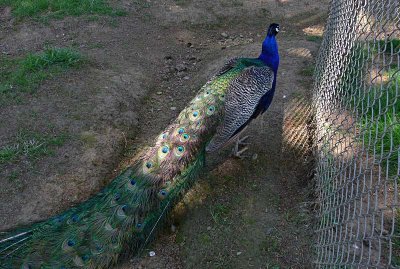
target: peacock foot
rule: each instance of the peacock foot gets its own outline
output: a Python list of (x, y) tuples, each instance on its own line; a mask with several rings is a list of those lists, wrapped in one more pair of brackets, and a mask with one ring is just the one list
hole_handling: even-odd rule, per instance
[(248, 145), (251, 144), (245, 141), (250, 137), (248, 136), (241, 137), (239, 136), (236, 141), (233, 150), (232, 155), (237, 158), (243, 159), (244, 158), (245, 158), (250, 156), (246, 154), (244, 154), (247, 150), (248, 152)]

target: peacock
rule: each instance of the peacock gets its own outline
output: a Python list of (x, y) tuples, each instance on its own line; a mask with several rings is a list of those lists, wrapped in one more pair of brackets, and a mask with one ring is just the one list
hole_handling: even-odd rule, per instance
[(154, 144), (139, 153), (135, 161), (99, 193), (86, 201), (50, 219), (11, 231), (0, 233), (0, 268), (21, 268), (25, 269), (48, 268), (66, 269), (73, 268), (110, 268), (124, 252), (137, 253), (150, 239), (166, 214), (192, 184), (205, 161), (206, 152), (213, 152), (234, 141), (245, 127), (255, 118), (266, 111), (273, 99), (276, 83), (279, 58), (276, 36), (279, 31), (279, 25), (274, 23), (269, 26), (267, 35), (262, 44), (262, 52), (258, 58), (235, 58), (228, 61), (200, 90), (186, 108), (182, 110), (176, 119), (155, 139)]

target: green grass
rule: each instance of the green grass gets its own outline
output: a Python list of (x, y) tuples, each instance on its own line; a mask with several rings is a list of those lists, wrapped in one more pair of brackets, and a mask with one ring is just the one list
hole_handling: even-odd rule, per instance
[(391, 53), (393, 48), (393, 53), (398, 53), (400, 49), (400, 40), (398, 39), (394, 39), (387, 41), (383, 40), (379, 40), (374, 44), (373, 48), (373, 52), (376, 53)]
[(311, 76), (309, 77), (313, 76), (315, 68), (315, 66), (313, 65), (309, 65), (311, 66), (308, 66), (304, 68), (299, 71), (299, 74), (303, 76)]
[(268, 235), (262, 242), (260, 245), (260, 250), (269, 254), (274, 253), (278, 253), (280, 249), (280, 238), (276, 237), (277, 236)]
[(96, 136), (93, 134), (89, 132), (83, 132), (80, 136), (80, 140), (82, 141), (85, 147), (92, 148), (96, 145), (97, 141)]
[[(389, 82), (385, 83), (383, 88), (376, 86), (371, 89), (363, 100), (362, 107), (367, 108), (363, 123), (364, 128), (371, 131), (366, 133), (364, 139), (370, 144), (370, 148), (376, 147), (376, 154), (380, 154), (383, 158), (383, 164), (386, 165), (389, 161), (389, 175), (393, 176), (397, 174), (397, 161), (399, 157), (397, 148), (400, 144), (400, 103), (396, 91), (396, 84), (400, 86), (400, 73), (395, 70), (390, 70), (385, 74), (390, 78)], [(373, 104), (371, 100), (376, 100)], [(370, 121), (372, 117), (374, 120)]]
[(46, 18), (62, 18), (66, 16), (78, 16), (86, 14), (93, 14), (117, 16), (122, 16), (126, 15), (126, 12), (120, 9), (115, 9), (110, 6), (107, 1), (103, 0), (0, 0), (0, 6), (9, 6), (12, 8), (12, 12), (15, 17), (20, 18), (32, 17), (41, 19)]
[[(397, 175), (398, 169), (399, 152), (398, 148), (400, 144), (400, 102), (398, 90), (398, 85), (400, 85), (400, 74), (397, 64), (397, 56), (389, 56), (393, 53), (399, 52), (400, 48), (400, 40), (394, 39), (386, 42), (382, 40), (369, 44), (369, 49), (364, 45), (356, 47), (349, 65), (352, 66), (346, 77), (353, 81), (345, 81), (342, 86), (349, 90), (343, 94), (348, 98), (350, 106), (358, 111), (362, 116), (361, 127), (365, 131), (363, 137), (364, 143), (371, 152), (375, 148), (374, 154), (377, 156), (378, 160), (382, 159), (381, 165), (383, 174), (386, 174), (386, 167), (388, 167), (388, 175), (390, 179), (400, 181)], [(362, 87), (361, 83), (365, 81), (364, 72), (358, 72), (360, 67), (365, 66), (363, 62), (377, 56), (378, 53), (385, 53), (387, 58), (392, 57), (394, 63), (390, 66), (388, 66), (385, 72), (381, 71), (383, 76), (389, 79), (371, 86), (367, 92)], [(392, 265), (397, 268), (400, 264), (400, 210), (396, 210), (396, 216), (394, 236), (392, 239)]]
[(11, 183), (12, 182), (16, 181), (19, 177), (20, 176), (19, 172), (15, 171), (13, 171), (13, 173), (12, 171), (8, 177), (8, 179)]
[(32, 93), (38, 86), (43, 81), (54, 76), (67, 69), (79, 67), (83, 62), (82, 57), (78, 52), (67, 48), (50, 48), (40, 53), (34, 54), (29, 54), (23, 58), (17, 59), (0, 55), (0, 100), (4, 101), (4, 100), (12, 98), (18, 99), (21, 93), (26, 92)]
[(209, 234), (205, 233), (203, 233), (199, 235), (199, 240), (201, 244), (205, 245), (209, 245), (212, 241), (212, 240)]
[(310, 35), (305, 38), (309, 41), (315, 42), (319, 42), (322, 41), (322, 36), (312, 35)]
[(365, 43), (355, 46), (349, 64), (350, 67), (342, 82), (340, 87), (344, 89), (342, 99), (358, 111), (363, 118), (361, 124), (364, 134), (364, 144), (368, 146), (371, 152), (375, 147), (375, 154), (383, 159), (382, 164), (383, 169), (389, 161), (389, 176), (394, 176), (397, 172), (398, 151), (396, 146), (400, 145), (400, 102), (398, 99), (396, 85), (400, 85), (400, 71), (398, 73), (397, 64), (395, 68), (388, 67), (388, 70), (381, 75), (384, 77), (389, 77), (388, 81), (373, 85), (366, 91), (362, 85), (365, 73), (359, 70), (361, 67), (365, 66), (364, 62), (374, 56), (368, 54), (377, 54), (379, 49), (380, 53), (390, 54), (392, 49), (400, 50), (400, 41), (396, 39), (387, 42), (383, 41), (379, 41), (369, 44), (369, 50)]
[(228, 216), (229, 216), (231, 210), (230, 209), (228, 206), (221, 204), (217, 204), (211, 207), (210, 208), (210, 213), (213, 219), (216, 224), (226, 224), (228, 220)]
[(62, 146), (66, 141), (69, 135), (63, 134), (52, 134), (24, 131), (20, 131), (15, 137), (13, 142), (0, 148), (0, 165), (11, 164), (20, 160), (23, 158), (27, 158), (28, 160), (33, 161), (37, 160), (45, 156), (52, 155), (57, 147)]

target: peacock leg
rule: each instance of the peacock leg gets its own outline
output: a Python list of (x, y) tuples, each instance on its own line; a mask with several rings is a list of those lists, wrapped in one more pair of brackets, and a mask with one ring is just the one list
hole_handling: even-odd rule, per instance
[(248, 156), (244, 155), (244, 154), (248, 149), (248, 145), (251, 144), (245, 141), (250, 137), (248, 135), (243, 137), (242, 137), (239, 135), (236, 140), (233, 150), (233, 156), (242, 159)]

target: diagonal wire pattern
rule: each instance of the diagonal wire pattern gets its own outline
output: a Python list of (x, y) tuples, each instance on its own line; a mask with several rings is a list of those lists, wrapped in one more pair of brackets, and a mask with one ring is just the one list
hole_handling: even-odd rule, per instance
[(400, 206), (399, 202), (400, 142), (400, 0), (332, 0), (328, 19), (316, 66), (312, 108), (314, 112), (313, 123), (315, 127), (314, 138), (315, 173), (317, 204), (316, 251), (315, 267), (320, 268), (400, 268)]

